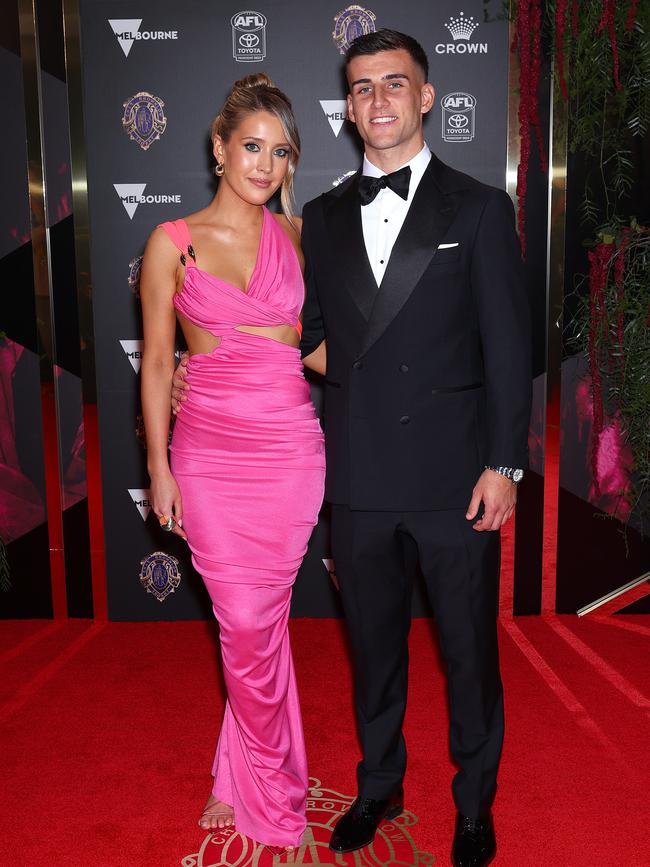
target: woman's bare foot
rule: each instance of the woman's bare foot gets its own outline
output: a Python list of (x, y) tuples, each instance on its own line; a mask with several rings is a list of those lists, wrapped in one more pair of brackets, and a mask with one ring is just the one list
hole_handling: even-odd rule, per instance
[(234, 814), (233, 807), (224, 803), (216, 798), (211, 794), (209, 797), (198, 823), (201, 828), (208, 830), (225, 829), (223, 828), (234, 827)]

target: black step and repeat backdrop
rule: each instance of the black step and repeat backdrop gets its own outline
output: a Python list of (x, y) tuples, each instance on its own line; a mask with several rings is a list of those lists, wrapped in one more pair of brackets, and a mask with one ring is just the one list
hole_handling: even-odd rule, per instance
[[(207, 599), (182, 542), (161, 533), (150, 513), (139, 392), (142, 329), (138, 295), (140, 257), (150, 231), (162, 221), (175, 219), (205, 206), (215, 192), (208, 130), (235, 78), (263, 69), (292, 99), (301, 132), (303, 153), (296, 180), (298, 208), (357, 169), (361, 156), (353, 125), (346, 121), (342, 53), (348, 40), (365, 30), (388, 26), (415, 35), (429, 55), (437, 102), (426, 123), (426, 141), (442, 160), (492, 185), (505, 188), (508, 90), (508, 25), (499, 2), (444, 0), (437, 2), (372, 0), (371, 5), (343, 7), (340, 0), (255, 2), (253, 9), (220, 0), (128, 0), (81, 0), (81, 23), (99, 418), (102, 458), (109, 615), (112, 619), (178, 619), (207, 615)], [(295, 587), (293, 614), (307, 616), (330, 616), (339, 612), (327, 542), (327, 512), (325, 508)], [(314, 381), (311, 394), (318, 409), (323, 401), (319, 384)]]

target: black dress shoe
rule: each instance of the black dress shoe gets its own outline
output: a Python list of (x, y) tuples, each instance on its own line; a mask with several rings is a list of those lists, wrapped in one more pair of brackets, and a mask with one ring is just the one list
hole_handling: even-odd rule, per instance
[(451, 856), (454, 867), (484, 867), (492, 862), (496, 854), (496, 843), (493, 823), (491, 815), (484, 819), (477, 820), (458, 814)]
[(377, 828), (382, 820), (390, 820), (395, 818), (403, 812), (403, 791), (401, 786), (389, 800), (378, 800), (367, 798), (357, 798), (352, 805), (347, 813), (339, 819), (334, 829), (329, 846), (331, 850), (340, 853), (348, 853), (362, 848), (370, 844), (374, 838)]

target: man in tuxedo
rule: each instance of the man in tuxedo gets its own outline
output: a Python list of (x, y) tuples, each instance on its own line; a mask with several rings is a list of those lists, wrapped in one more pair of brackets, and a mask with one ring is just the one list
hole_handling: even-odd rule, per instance
[(491, 812), (503, 737), (503, 703), (496, 630), (500, 541), (499, 530), (515, 509), (516, 487), (526, 465), (531, 386), (529, 313), (511, 201), (505, 192), (489, 187), (441, 163), (424, 143), (422, 121), (434, 102), (426, 55), (415, 39), (395, 31), (383, 30), (356, 38), (346, 55), (348, 115), (365, 144), (363, 167), (354, 177), (304, 206), (302, 242), (306, 260), (306, 298), (301, 349), (306, 366), (325, 369), (326, 499), (332, 503), (332, 549), (353, 651), (357, 719), (363, 756), (357, 770), (358, 798), (333, 831), (331, 849), (350, 852), (371, 843), (379, 823), (402, 812), (406, 750), (402, 727), (406, 704), (412, 582), (419, 562), (434, 613), (448, 677), (451, 753), (459, 768), (451, 787), (458, 812), (451, 859), (457, 867), (477, 867), (493, 860), (496, 848)]

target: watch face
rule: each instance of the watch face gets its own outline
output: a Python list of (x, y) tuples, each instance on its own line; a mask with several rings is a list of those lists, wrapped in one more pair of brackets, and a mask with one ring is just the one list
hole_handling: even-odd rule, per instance
[(515, 469), (513, 475), (513, 480), (516, 484), (517, 483), (522, 479), (524, 474), (522, 469)]

